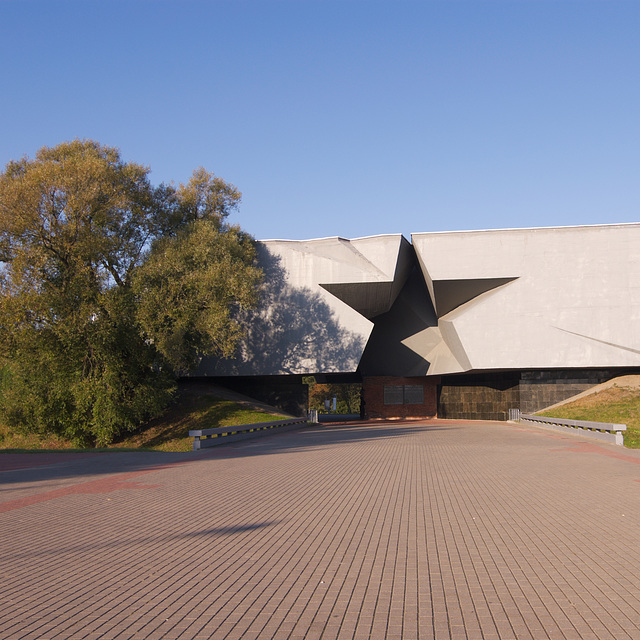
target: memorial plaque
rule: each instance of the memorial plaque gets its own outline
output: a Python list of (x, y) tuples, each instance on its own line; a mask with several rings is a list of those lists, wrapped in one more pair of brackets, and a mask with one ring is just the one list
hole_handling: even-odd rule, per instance
[(404, 385), (404, 404), (424, 404), (424, 387), (421, 385)]
[(403, 386), (392, 386), (384, 385), (384, 405), (401, 405), (404, 403), (404, 399)]

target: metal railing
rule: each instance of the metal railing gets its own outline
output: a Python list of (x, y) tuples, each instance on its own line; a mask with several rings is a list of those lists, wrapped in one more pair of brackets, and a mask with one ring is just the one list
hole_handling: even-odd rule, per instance
[(626, 424), (596, 422), (590, 421), (574, 420), (546, 417), (520, 413), (519, 409), (509, 409), (509, 420), (520, 422), (530, 423), (560, 431), (572, 433), (612, 443), (618, 445), (624, 445), (623, 432), (627, 430)]
[(296, 418), (259, 423), (195, 430), (189, 431), (189, 436), (194, 438), (193, 447), (194, 451), (232, 441), (241, 440), (261, 435), (270, 430), (277, 429), (281, 431), (287, 430), (309, 422), (307, 417)]

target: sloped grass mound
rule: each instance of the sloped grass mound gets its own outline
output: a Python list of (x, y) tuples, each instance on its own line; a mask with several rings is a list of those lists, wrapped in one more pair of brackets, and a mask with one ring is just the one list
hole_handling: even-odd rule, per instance
[(624, 435), (624, 445), (631, 448), (640, 448), (640, 389), (615, 386), (545, 412), (540, 412), (536, 415), (555, 418), (626, 424), (628, 429)]
[[(111, 446), (103, 450), (132, 450), (191, 451), (193, 439), (188, 436), (189, 430), (209, 428), (261, 422), (283, 419), (282, 415), (268, 413), (228, 400), (221, 399), (211, 394), (200, 394), (181, 393), (177, 402), (166, 410), (163, 415), (144, 425), (138, 432), (126, 435)], [(25, 435), (13, 434), (0, 424), (0, 452), (25, 452), (78, 450), (70, 441), (53, 437), (41, 438), (35, 435)]]
[(220, 399), (209, 395), (199, 396), (185, 395), (181, 402), (167, 410), (163, 416), (150, 422), (143, 430), (120, 441), (117, 446), (151, 449), (165, 451), (187, 451), (192, 450), (193, 439), (188, 436), (189, 430), (210, 428), (271, 421), (283, 419), (282, 415), (269, 414), (243, 406), (233, 401)]

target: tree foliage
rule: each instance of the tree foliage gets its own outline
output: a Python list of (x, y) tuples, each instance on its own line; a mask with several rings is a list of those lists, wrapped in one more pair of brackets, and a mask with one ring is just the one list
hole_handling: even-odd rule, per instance
[(0, 353), (2, 367), (0, 409), (8, 423), (24, 430), (59, 433), (82, 443), (105, 443), (163, 409), (172, 393), (174, 376), (192, 368), (203, 354), (228, 355), (242, 334), (237, 311), (253, 304), (261, 273), (254, 265), (254, 246), (250, 235), (224, 221), (240, 201), (236, 188), (203, 169), (196, 170), (187, 185), (152, 187), (147, 167), (123, 161), (117, 150), (92, 141), (75, 141), (40, 150), (34, 158), (10, 162), (0, 176)]
[(308, 377), (309, 391), (309, 410), (315, 409), (320, 413), (331, 412), (326, 409), (325, 401), (329, 401), (331, 408), (334, 396), (336, 399), (336, 413), (341, 414), (356, 414), (360, 413), (362, 394), (362, 385), (358, 383), (316, 383), (314, 377)]

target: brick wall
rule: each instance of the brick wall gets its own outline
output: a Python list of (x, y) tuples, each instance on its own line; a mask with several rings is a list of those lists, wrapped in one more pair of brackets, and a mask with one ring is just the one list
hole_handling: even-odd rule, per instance
[[(375, 376), (377, 377), (363, 377), (363, 390), (365, 405), (365, 415), (367, 419), (386, 418), (428, 418), (435, 417), (437, 412), (437, 378), (409, 377)], [(423, 404), (384, 404), (384, 385), (390, 386), (413, 385), (419, 385), (423, 387)]]

